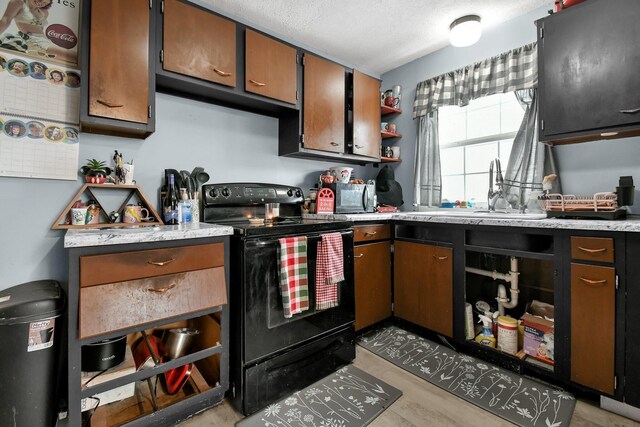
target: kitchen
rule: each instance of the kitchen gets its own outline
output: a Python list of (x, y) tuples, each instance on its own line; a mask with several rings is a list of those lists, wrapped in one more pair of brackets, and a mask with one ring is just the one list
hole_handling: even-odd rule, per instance
[[(198, 163), (211, 174), (211, 182), (270, 182), (295, 185), (305, 190), (314, 186), (320, 171), (336, 163), (278, 157), (278, 119), (195, 101), (158, 92), (156, 96), (156, 132), (143, 141), (83, 133), (79, 159), (108, 158), (114, 149), (136, 159), (136, 182), (153, 198), (161, 184), (162, 170), (169, 167), (190, 168)], [(3, 277), (2, 289), (31, 280), (50, 278), (66, 282), (68, 275), (68, 256), (63, 246), (63, 232), (49, 230), (52, 221), (77, 190), (78, 182), (50, 181), (3, 177), (0, 181), (1, 194), (14, 203), (24, 204), (27, 193), (38, 197), (38, 209), (30, 208), (24, 228), (11, 226), (13, 210), (4, 209), (3, 244), (0, 254)], [(546, 15), (552, 4), (545, 5), (486, 31), (477, 45), (461, 50), (448, 46), (429, 55), (382, 74), (382, 89), (399, 83), (404, 89), (401, 108), (405, 112), (394, 120), (402, 134), (402, 162), (392, 166), (404, 191), (404, 210), (412, 210), (413, 164), (413, 145), (416, 138), (415, 126), (409, 114), (412, 108), (412, 89), (417, 82), (535, 41), (536, 31), (533, 21)], [(564, 191), (568, 193), (588, 194), (615, 187), (619, 176), (633, 175), (637, 167), (634, 160), (637, 156), (636, 137), (604, 142), (559, 146), (556, 151)], [(374, 179), (379, 170), (370, 165), (366, 167), (356, 167), (356, 175)]]

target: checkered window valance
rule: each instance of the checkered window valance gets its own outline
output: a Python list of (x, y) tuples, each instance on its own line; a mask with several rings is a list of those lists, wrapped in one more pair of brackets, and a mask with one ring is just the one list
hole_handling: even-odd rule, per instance
[(467, 106), (470, 100), (494, 94), (512, 92), (516, 90), (533, 88), (537, 87), (538, 76), (537, 57), (537, 42), (513, 50), (490, 58), (463, 68), (421, 82), (417, 85), (413, 111), (413, 119), (424, 116), (442, 106)]

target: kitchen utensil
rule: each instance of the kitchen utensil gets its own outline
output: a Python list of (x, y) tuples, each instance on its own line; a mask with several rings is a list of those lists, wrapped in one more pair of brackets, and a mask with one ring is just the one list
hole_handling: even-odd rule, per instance
[(184, 356), (189, 351), (194, 339), (199, 333), (198, 329), (182, 328), (177, 328), (173, 329), (170, 329), (164, 332), (163, 341), (165, 350), (164, 355), (169, 359), (175, 359)]
[(203, 171), (199, 173), (196, 176), (197, 181), (201, 184), (204, 184), (208, 182), (210, 178), (210, 175), (207, 173)]
[(193, 363), (188, 364), (169, 370), (164, 373), (165, 384), (167, 393), (171, 395), (175, 394), (180, 391), (183, 386), (185, 385), (189, 378), (193, 367)]
[(204, 168), (202, 167), (197, 166), (192, 170), (191, 175), (192, 177), (196, 177), (198, 174), (199, 173), (204, 172)]
[(183, 184), (183, 185), (187, 190), (189, 199), (191, 196), (194, 190), (192, 186), (191, 175), (188, 171), (184, 170), (180, 170), (180, 174)]

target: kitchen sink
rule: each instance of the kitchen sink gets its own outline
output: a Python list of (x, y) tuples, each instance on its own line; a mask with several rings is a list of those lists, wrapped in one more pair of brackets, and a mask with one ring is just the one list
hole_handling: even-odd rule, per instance
[(477, 210), (455, 209), (448, 210), (439, 210), (416, 212), (407, 213), (410, 215), (429, 216), (462, 217), (467, 218), (485, 218), (523, 220), (540, 220), (546, 218), (546, 213), (522, 213), (515, 211), (499, 211)]

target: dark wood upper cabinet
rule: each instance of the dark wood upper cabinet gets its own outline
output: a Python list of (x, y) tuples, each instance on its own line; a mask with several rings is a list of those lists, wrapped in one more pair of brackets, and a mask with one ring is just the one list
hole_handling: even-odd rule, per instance
[(164, 10), (163, 41), (163, 69), (232, 87), (236, 86), (236, 23), (203, 9), (184, 3), (178, 0), (165, 0)]
[(290, 103), (295, 105), (297, 101), (297, 53), (296, 49), (274, 39), (260, 34), (248, 28), (245, 33), (246, 38), (245, 51), (246, 68), (245, 73), (245, 91)]
[(636, 47), (640, 41), (640, 3), (636, 0), (616, 0), (614, 8), (608, 0), (590, 0), (538, 21), (539, 77), (539, 118), (540, 140), (555, 143), (567, 143), (601, 139), (612, 133), (609, 137), (629, 136), (640, 133), (640, 80), (636, 77), (640, 66), (640, 50)]
[(380, 125), (380, 81), (355, 70), (353, 76), (353, 154), (379, 158), (381, 142)]
[(307, 53), (304, 59), (303, 123), (304, 148), (340, 153), (345, 153), (345, 68), (338, 64)]
[(150, 70), (150, 48), (151, 18), (149, 1), (143, 0), (94, 0), (83, 4), (83, 30), (89, 43), (83, 42), (81, 53), (81, 67), (86, 77), (82, 84), (81, 131), (132, 136), (146, 136), (153, 131), (153, 122), (150, 118), (152, 112), (153, 88), (155, 81), (153, 77), (153, 66)]

